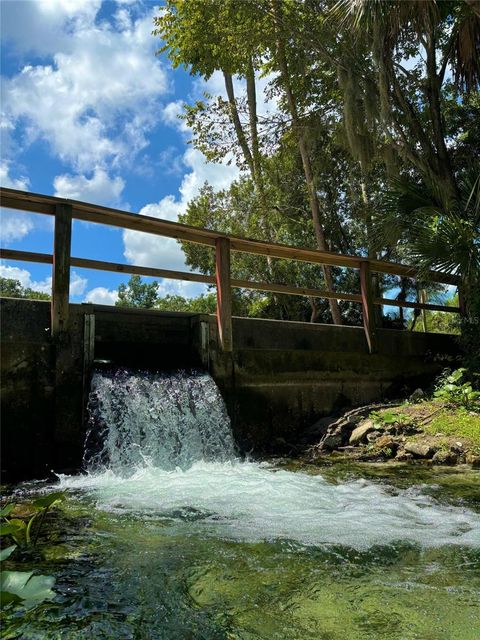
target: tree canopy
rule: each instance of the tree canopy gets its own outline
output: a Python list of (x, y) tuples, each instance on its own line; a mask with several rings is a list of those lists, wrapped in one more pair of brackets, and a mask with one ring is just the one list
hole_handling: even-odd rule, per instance
[[(472, 318), (478, 305), (480, 214), (480, 10), (478, 0), (423, 0), (380, 2), (376, 0), (210, 0), (168, 0), (155, 19), (155, 33), (159, 38), (159, 50), (166, 53), (174, 66), (183, 66), (192, 74), (207, 80), (214, 74), (223, 80), (223, 90), (186, 105), (183, 116), (192, 133), (192, 142), (211, 162), (237, 162), (242, 176), (227, 189), (217, 192), (207, 184), (188, 206), (182, 222), (254, 238), (411, 263), (420, 269), (420, 281), (379, 277), (373, 282), (377, 296), (387, 292), (408, 299), (416, 297), (420, 288), (439, 294), (438, 287), (428, 282), (427, 271), (432, 268), (461, 275), (467, 313)], [(357, 273), (244, 255), (233, 256), (233, 276), (310, 287), (358, 291)], [(267, 307), (272, 317), (352, 324), (361, 322), (359, 305), (238, 291), (244, 313), (259, 313)], [(203, 247), (183, 244), (188, 264), (204, 273), (214, 273), (212, 253)]]

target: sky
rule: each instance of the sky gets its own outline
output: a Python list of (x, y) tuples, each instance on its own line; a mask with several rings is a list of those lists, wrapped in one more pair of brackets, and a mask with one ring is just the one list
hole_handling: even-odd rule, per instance
[[(185, 102), (191, 103), (205, 92), (222, 93), (221, 79), (215, 75), (207, 83), (182, 69), (173, 69), (165, 55), (155, 55), (162, 42), (152, 35), (153, 17), (160, 11), (159, 4), (142, 0), (1, 0), (1, 93), (2, 101), (0, 182), (1, 186), (90, 202), (175, 221), (207, 180), (216, 189), (226, 188), (238, 175), (237, 166), (207, 163), (203, 155), (189, 144), (190, 134), (184, 122), (178, 118)], [(178, 270), (188, 270), (179, 244), (174, 240), (74, 220), (72, 239), (72, 256)], [(53, 245), (53, 220), (47, 216), (4, 210), (1, 214), (1, 246), (20, 250), (51, 253)], [(114, 304), (119, 283), (128, 281), (128, 276), (74, 268), (71, 273), (70, 301)], [(23, 285), (51, 292), (51, 266), (2, 260), (0, 276), (18, 279)], [(178, 294), (191, 297), (205, 290), (203, 285), (160, 279), (160, 294)]]

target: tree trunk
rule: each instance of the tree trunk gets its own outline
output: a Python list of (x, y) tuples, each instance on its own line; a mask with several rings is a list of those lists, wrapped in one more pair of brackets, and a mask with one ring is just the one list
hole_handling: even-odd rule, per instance
[(226, 91), (230, 109), (230, 113), (238, 141), (242, 150), (243, 155), (246, 162), (253, 177), (254, 174), (254, 165), (252, 156), (240, 121), (233, 86), (232, 75), (224, 71), (223, 73)]
[[(329, 250), (321, 220), (320, 210), (312, 168), (304, 133), (302, 130), (295, 99), (290, 83), (288, 67), (281, 31), (281, 7), (278, 0), (273, 0), (273, 8), (277, 40), (277, 60), (290, 113), (302, 161), (309, 199), (312, 217), (318, 248), (323, 251)], [(342, 324), (342, 320), (338, 300), (328, 300), (334, 324)], [(333, 276), (330, 267), (322, 265), (326, 285), (329, 290), (334, 290)]]

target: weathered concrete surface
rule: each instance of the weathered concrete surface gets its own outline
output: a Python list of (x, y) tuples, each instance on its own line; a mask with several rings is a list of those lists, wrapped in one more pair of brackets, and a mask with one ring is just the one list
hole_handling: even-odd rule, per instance
[(2, 471), (6, 478), (44, 477), (52, 468), (56, 471), (78, 469), (81, 465), (85, 427), (85, 410), (91, 366), (94, 358), (110, 360), (122, 365), (167, 369), (202, 366), (211, 372), (226, 399), (238, 443), (243, 450), (269, 450), (277, 438), (294, 441), (298, 432), (321, 417), (341, 408), (364, 404), (403, 393), (407, 390), (427, 385), (457, 352), (454, 339), (448, 336), (379, 330), (380, 353), (369, 356), (363, 330), (359, 328), (234, 318), (233, 325), (234, 354), (225, 355), (218, 350), (216, 322), (213, 316), (126, 309), (93, 305), (70, 305), (71, 329), (68, 339), (53, 343), (50, 337), (50, 308), (48, 302), (2, 299), (0, 303), (2, 330)]
[(379, 352), (369, 356), (363, 328), (359, 328), (235, 318), (233, 324), (234, 352), (229, 360), (216, 349), (216, 335), (214, 319), (210, 319), (210, 369), (227, 400), (234, 424), (237, 439), (244, 450), (271, 449), (277, 439), (294, 442), (299, 432), (315, 422), (318, 418), (346, 407), (363, 405), (386, 398), (398, 397), (416, 388), (429, 386), (433, 379), (459, 352), (453, 336), (384, 330), (378, 332)]

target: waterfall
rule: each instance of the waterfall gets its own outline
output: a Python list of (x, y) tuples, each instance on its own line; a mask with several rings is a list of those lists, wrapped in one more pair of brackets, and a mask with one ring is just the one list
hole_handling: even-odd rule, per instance
[(206, 373), (198, 371), (166, 373), (121, 369), (109, 371), (96, 371), (93, 375), (88, 405), (89, 415), (89, 425), (86, 442), (84, 462), (88, 471), (110, 470), (120, 475), (128, 475), (142, 467), (153, 467), (168, 471), (178, 468), (185, 470), (199, 460), (223, 462), (234, 459), (235, 449), (230, 423), (225, 404), (213, 379)]

